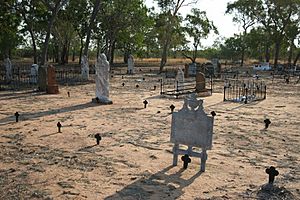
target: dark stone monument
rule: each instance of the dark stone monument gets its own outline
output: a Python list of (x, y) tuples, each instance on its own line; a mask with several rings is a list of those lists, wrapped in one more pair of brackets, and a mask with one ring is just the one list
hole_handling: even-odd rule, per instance
[(171, 111), (172, 114), (173, 112), (175, 108), (176, 107), (172, 104), (170, 107)]
[(181, 157), (181, 159), (183, 162), (183, 168), (186, 169), (187, 169), (188, 165), (191, 161), (191, 160), (188, 155), (189, 154), (185, 154), (185, 155)]
[(146, 100), (143, 101), (144, 107), (145, 108), (146, 108), (148, 103), (148, 101)]
[(68, 97), (70, 97), (70, 92), (68, 90), (67, 95), (68, 93)]
[(269, 174), (269, 184), (273, 184), (275, 177), (276, 176), (280, 175), (279, 174), (279, 172), (275, 169), (276, 168), (272, 166), (268, 168), (264, 171), (268, 174)]
[(47, 87), (47, 93), (50, 94), (58, 94), (59, 92), (58, 86), (56, 82), (56, 76), (55, 67), (51, 65), (49, 65), (47, 72), (47, 77), (48, 79), (47, 84), (48, 82)]
[(97, 133), (96, 135), (95, 133), (95, 137), (96, 139), (97, 145), (99, 145), (102, 138), (101, 137), (99, 133)]
[(43, 92), (47, 90), (47, 70), (45, 66), (42, 66), (38, 68), (38, 89), (39, 91), (43, 91)]
[(61, 132), (61, 128), (62, 126), (60, 122), (57, 123), (58, 131), (60, 134)]
[(18, 122), (19, 114), (17, 111), (14, 115), (15, 115), (16, 121), (17, 122)]
[(136, 88), (139, 88), (139, 85), (136, 85)]
[(265, 129), (267, 129), (271, 123), (272, 122), (268, 119), (265, 119), (264, 121), (265, 125)]
[(125, 83), (122, 83), (123, 88), (125, 85)]

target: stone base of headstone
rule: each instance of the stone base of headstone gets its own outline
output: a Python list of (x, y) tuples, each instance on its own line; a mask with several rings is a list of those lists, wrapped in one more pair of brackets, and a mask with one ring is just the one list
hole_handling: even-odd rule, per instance
[(47, 93), (50, 94), (58, 94), (59, 92), (58, 85), (48, 85), (47, 88)]
[(113, 103), (110, 99), (102, 98), (99, 99), (97, 96), (96, 98), (92, 98), (92, 103), (96, 103), (104, 105), (114, 104)]

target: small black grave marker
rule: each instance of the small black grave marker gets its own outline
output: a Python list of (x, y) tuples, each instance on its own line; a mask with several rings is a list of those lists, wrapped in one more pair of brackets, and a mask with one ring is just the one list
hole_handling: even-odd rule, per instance
[(144, 107), (145, 108), (146, 108), (148, 103), (148, 101), (146, 100), (143, 101)]
[(57, 123), (58, 131), (60, 134), (61, 132), (61, 128), (62, 126), (60, 122)]
[(139, 85), (137, 83), (136, 88), (139, 88)]
[(68, 90), (67, 94), (69, 98), (70, 96), (70, 92)]
[(175, 108), (176, 107), (172, 104), (170, 107), (171, 111), (172, 114), (173, 112)]
[(142, 80), (144, 81), (145, 79), (143, 76)]
[(156, 90), (156, 86), (154, 86), (154, 90)]
[(115, 76), (111, 75), (111, 79), (112, 78)]
[(102, 139), (99, 133), (98, 133), (96, 134), (95, 135), (95, 136), (97, 144), (98, 146), (100, 143), (101, 138)]
[(191, 159), (190, 159), (188, 154), (185, 154), (185, 155), (181, 157), (181, 159), (183, 162), (183, 168), (186, 169), (187, 169), (188, 165), (191, 161)]
[(16, 121), (17, 122), (18, 122), (19, 114), (17, 111), (14, 115), (15, 115)]
[(216, 116), (216, 112), (214, 111), (212, 111), (211, 114), (214, 118)]
[(139, 71), (141, 72), (142, 70), (140, 67)]
[(122, 83), (122, 86), (125, 86), (125, 83)]
[(124, 79), (124, 76), (120, 77), (123, 79)]
[(275, 169), (276, 168), (272, 166), (268, 168), (264, 171), (268, 174), (269, 174), (269, 184), (273, 184), (275, 177), (276, 176), (280, 175), (279, 174), (279, 172)]
[(265, 129), (267, 129), (271, 123), (272, 122), (268, 119), (265, 119), (264, 121), (265, 125)]

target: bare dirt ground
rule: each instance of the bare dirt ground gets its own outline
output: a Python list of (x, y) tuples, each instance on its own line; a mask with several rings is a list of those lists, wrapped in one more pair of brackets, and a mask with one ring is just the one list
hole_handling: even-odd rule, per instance
[[(300, 130), (300, 84), (295, 84), (296, 79), (292, 79), (290, 84), (285, 84), (282, 79), (268, 80), (268, 94), (266, 100), (247, 104), (223, 102), (222, 82), (217, 82), (215, 86), (218, 90), (211, 96), (204, 98), (204, 108), (207, 113), (216, 112), (213, 143), (213, 149), (209, 151), (205, 172), (200, 174), (200, 160), (193, 158), (187, 170), (182, 170), (182, 162), (177, 166), (172, 166), (172, 145), (169, 141), (171, 126), (171, 115), (169, 107), (172, 103), (176, 106), (175, 111), (180, 109), (183, 103), (183, 98), (160, 97), (159, 92), (159, 76), (149, 73), (140, 73), (132, 76), (126, 75), (115, 75), (111, 80), (110, 96), (113, 101), (113, 105), (98, 105), (90, 102), (94, 98), (95, 84), (90, 84), (75, 86), (60, 86), (60, 95), (50, 95), (29, 91), (0, 91), (0, 199), (147, 199), (295, 199), (300, 199)], [(272, 165), (281, 173), (275, 178), (275, 184), (280, 188), (272, 194), (260, 189), (269, 179), (264, 169)], [(267, 116), (272, 122), (269, 128), (265, 131), (263, 121)], [(98, 132), (102, 139), (98, 147), (94, 136)], [(20, 114), (19, 123), (15, 122), (14, 114), (17, 110)], [(62, 133), (58, 133), (56, 125), (59, 121), (62, 125)], [(149, 103), (145, 110), (142, 103), (146, 98)], [(69, 90), (71, 97), (67, 96)], [(157, 89), (153, 90), (155, 84)]]

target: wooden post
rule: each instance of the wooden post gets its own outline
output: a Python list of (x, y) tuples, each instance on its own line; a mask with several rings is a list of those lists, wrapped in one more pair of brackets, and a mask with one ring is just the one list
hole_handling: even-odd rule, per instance
[(201, 166), (200, 170), (201, 172), (205, 172), (205, 168), (206, 162), (208, 156), (207, 155), (206, 149), (202, 148), (201, 157)]
[(178, 154), (179, 144), (174, 144), (173, 151), (173, 166), (177, 166), (178, 158)]

